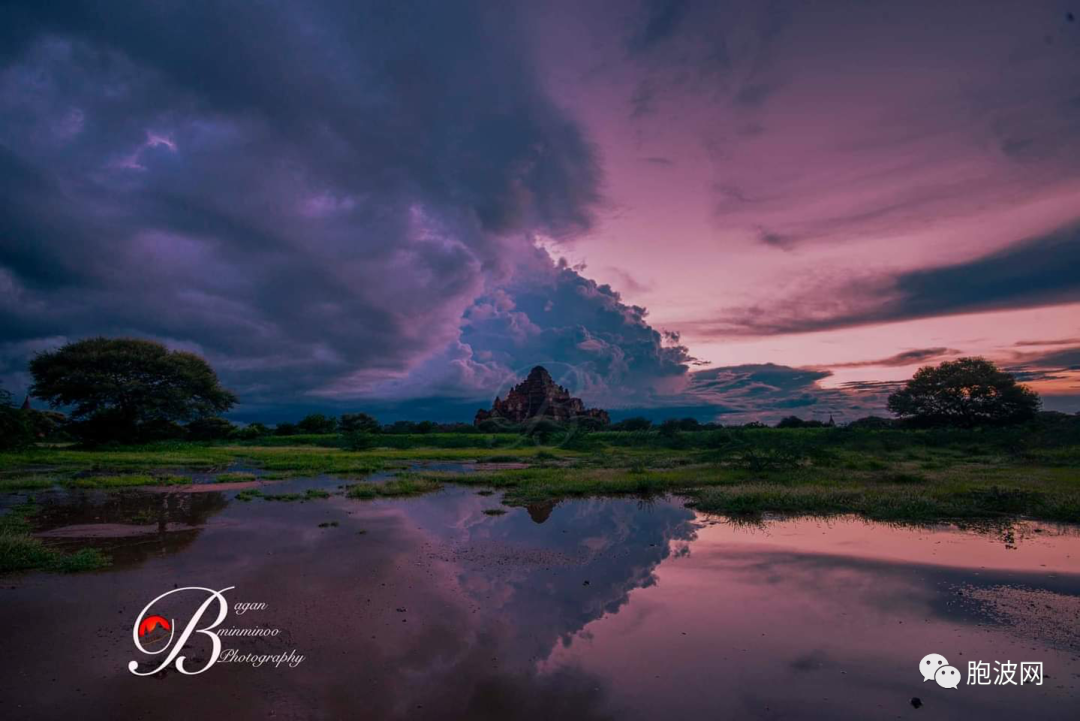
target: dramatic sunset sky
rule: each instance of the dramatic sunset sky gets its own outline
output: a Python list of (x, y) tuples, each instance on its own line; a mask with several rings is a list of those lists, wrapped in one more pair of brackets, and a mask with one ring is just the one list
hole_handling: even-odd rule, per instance
[(13, 2), (0, 7), (0, 382), (17, 395), (30, 385), (25, 361), (38, 351), (91, 335), (150, 337), (204, 355), (241, 399), (236, 419), (278, 421), (310, 411), (368, 410), (383, 419), (466, 420), (535, 364), (617, 418), (640, 413), (734, 422), (791, 415), (842, 420), (884, 412), (884, 395), (921, 365), (980, 354), (1014, 370), (1043, 394), (1046, 409), (1080, 411), (1080, 12), (1080, 4), (1054, 0), (912, 2), (661, 0), (490, 2), (192, 2)]

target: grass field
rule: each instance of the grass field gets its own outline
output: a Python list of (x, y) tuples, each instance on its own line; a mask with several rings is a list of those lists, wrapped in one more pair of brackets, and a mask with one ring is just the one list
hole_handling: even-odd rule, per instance
[[(0, 492), (43, 489), (55, 485), (105, 489), (149, 485), (183, 485), (192, 479), (183, 473), (198, 472), (221, 482), (328, 474), (353, 481), (346, 494), (361, 499), (418, 494), (435, 490), (447, 482), (497, 489), (509, 505), (591, 495), (679, 493), (701, 510), (725, 514), (814, 514), (857, 513), (870, 518), (921, 521), (1013, 516), (1080, 522), (1080, 418), (1021, 427), (972, 430), (734, 429), (665, 433), (655, 431), (575, 433), (549, 439), (546, 445), (524, 436), (505, 434), (374, 435), (364, 450), (347, 450), (341, 436), (292, 436), (292, 445), (273, 445), (172, 443), (126, 448), (84, 450), (72, 447), (43, 447), (0, 454)], [(526, 465), (516, 468), (488, 466), (469, 474), (406, 469), (422, 460)], [(399, 469), (402, 477), (385, 484), (356, 483), (375, 471)]]

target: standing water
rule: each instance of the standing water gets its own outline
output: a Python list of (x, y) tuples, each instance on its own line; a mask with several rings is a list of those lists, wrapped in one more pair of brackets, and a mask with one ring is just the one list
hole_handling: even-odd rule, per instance
[[(114, 564), (103, 571), (71, 575), (33, 573), (4, 577), (0, 626), (6, 669), (0, 679), (0, 716), (13, 719), (55, 719), (81, 708), (79, 718), (278, 718), (443, 719), (870, 718), (1075, 719), (1080, 705), (1080, 536), (1074, 528), (1023, 522), (995, 528), (893, 527), (850, 518), (739, 523), (694, 513), (677, 500), (591, 499), (506, 509), (492, 496), (454, 487), (413, 499), (360, 501), (339, 496), (299, 503), (236, 500), (236, 490), (204, 492), (57, 492), (39, 497), (44, 535), (109, 549)], [(266, 629), (275, 635), (224, 637), (221, 644), (241, 660), (220, 660), (201, 675), (183, 676), (173, 666), (149, 679), (128, 672), (129, 661), (151, 670), (162, 658), (139, 653), (132, 639), (133, 624), (146, 604), (167, 591), (188, 586), (224, 589), (232, 611), (221, 627)], [(925, 679), (919, 662), (933, 653), (957, 670), (957, 688)], [(209, 639), (195, 635), (187, 641), (190, 668), (202, 668), (211, 654)], [(334, 486), (325, 478), (280, 484), (282, 492)], [(1040, 682), (1019, 677), (1020, 663), (1041, 664)], [(1015, 685), (999, 680), (1016, 663)], [(291, 653), (285, 662), (255, 660)], [(238, 615), (237, 603), (255, 605)]]

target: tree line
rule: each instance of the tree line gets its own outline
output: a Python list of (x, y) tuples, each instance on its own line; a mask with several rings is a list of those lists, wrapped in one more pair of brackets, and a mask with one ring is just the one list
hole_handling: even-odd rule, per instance
[[(33, 381), (29, 395), (48, 403), (52, 411), (29, 411), (16, 408), (11, 394), (0, 388), (0, 447), (11, 447), (60, 434), (91, 444), (114, 442), (131, 443), (183, 438), (192, 440), (253, 439), (268, 435), (327, 434), (365, 435), (381, 433), (504, 432), (546, 433), (559, 425), (548, 419), (537, 419), (523, 426), (498, 418), (487, 419), (479, 425), (404, 421), (383, 425), (366, 412), (347, 413), (337, 417), (314, 413), (295, 423), (280, 423), (272, 428), (257, 422), (240, 428), (222, 416), (238, 402), (235, 394), (223, 387), (211, 366), (195, 353), (171, 349), (151, 340), (97, 337), (70, 343), (58, 349), (37, 354), (28, 365)], [(897, 418), (867, 417), (847, 426), (865, 428), (1005, 425), (1026, 422), (1038, 413), (1041, 401), (1038, 394), (984, 358), (962, 358), (919, 369), (911, 380), (888, 397), (887, 407)], [(661, 435), (723, 427), (716, 423), (701, 423), (694, 418), (668, 419), (655, 426), (651, 420), (636, 416), (605, 427), (594, 419), (579, 419), (580, 430), (645, 431), (656, 429)], [(776, 424), (781, 428), (826, 426), (833, 424), (790, 416)], [(765, 427), (758, 422), (742, 427)]]

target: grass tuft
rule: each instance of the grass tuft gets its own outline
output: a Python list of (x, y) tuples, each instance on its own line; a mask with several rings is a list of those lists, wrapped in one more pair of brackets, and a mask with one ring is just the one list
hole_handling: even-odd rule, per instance
[(215, 482), (221, 483), (238, 482), (245, 482), (257, 480), (258, 478), (256, 474), (251, 472), (227, 472), (229, 473), (218, 474), (215, 478)]
[(58, 483), (59, 479), (51, 476), (37, 475), (25, 475), (4, 478), (0, 478), (0, 492), (9, 492), (23, 490), (42, 490), (50, 488)]
[(29, 535), (31, 525), (29, 520), (39, 509), (34, 503), (26, 503), (12, 508), (0, 518), (0, 573), (33, 570), (40, 570), (66, 573), (93, 570), (109, 565), (109, 559), (100, 550), (88, 548), (68, 554), (46, 545), (40, 540)]
[(400, 497), (421, 495), (442, 489), (442, 483), (436, 480), (412, 475), (402, 475), (404, 476), (382, 483), (363, 483), (349, 486), (346, 492), (347, 497), (358, 499), (372, 499), (380, 497)]
[(67, 485), (78, 488), (119, 488), (145, 486), (180, 485), (191, 484), (191, 478), (186, 476), (170, 475), (131, 474), (127, 475), (111, 475), (89, 476), (75, 478), (68, 481)]

